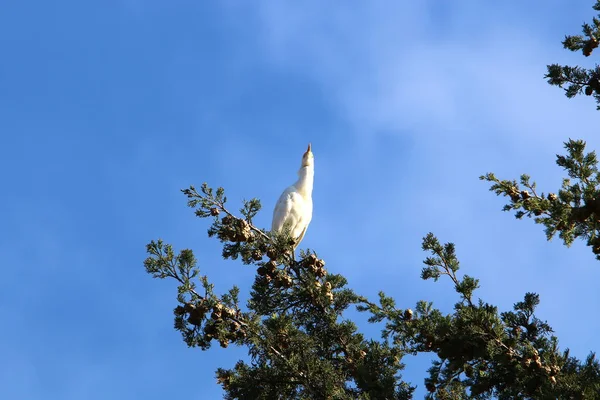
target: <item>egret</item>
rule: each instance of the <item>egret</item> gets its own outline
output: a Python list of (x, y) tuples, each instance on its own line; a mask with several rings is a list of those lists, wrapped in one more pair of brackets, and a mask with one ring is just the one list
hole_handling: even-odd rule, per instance
[(290, 234), (294, 241), (294, 249), (299, 245), (305, 234), (308, 226), (312, 218), (312, 212), (313, 208), (312, 195), (314, 176), (314, 157), (309, 143), (307, 151), (303, 154), (301, 166), (298, 172), (298, 181), (283, 191), (276, 204), (273, 215), (272, 227), (272, 231), (276, 232), (280, 232), (284, 229), (289, 229)]

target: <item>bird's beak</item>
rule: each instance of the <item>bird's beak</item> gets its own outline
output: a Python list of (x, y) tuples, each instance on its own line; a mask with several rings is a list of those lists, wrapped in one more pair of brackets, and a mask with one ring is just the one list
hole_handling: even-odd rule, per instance
[(308, 146), (307, 153), (310, 153), (311, 151), (311, 143), (309, 143)]

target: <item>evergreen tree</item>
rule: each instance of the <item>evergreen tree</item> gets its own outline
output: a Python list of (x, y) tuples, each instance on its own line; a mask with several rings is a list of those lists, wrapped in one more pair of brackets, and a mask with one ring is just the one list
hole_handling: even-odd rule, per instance
[[(365, 298), (348, 287), (343, 275), (328, 273), (324, 261), (312, 250), (302, 251), (294, 257), (292, 241), (288, 232), (276, 234), (256, 227), (252, 221), (261, 208), (257, 198), (244, 203), (239, 215), (235, 215), (226, 207), (227, 201), (223, 188), (214, 190), (204, 183), (199, 191), (193, 186), (183, 191), (196, 215), (212, 221), (207, 234), (222, 242), (224, 258), (238, 260), (257, 269), (247, 304), (239, 304), (240, 288), (234, 287), (222, 295), (217, 294), (208, 277), (200, 275), (192, 250), (177, 251), (159, 239), (147, 245), (148, 257), (144, 263), (147, 272), (156, 278), (171, 278), (178, 282), (177, 305), (174, 309), (175, 326), (188, 346), (206, 349), (216, 343), (225, 348), (233, 344), (247, 347), (250, 362), (240, 361), (230, 369), (217, 369), (217, 378), (229, 399), (410, 399), (415, 388), (402, 380), (402, 359), (405, 354), (432, 353), (436, 355), (424, 384), (431, 399), (516, 399), (600, 399), (600, 365), (592, 352), (584, 361), (569, 355), (569, 349), (561, 350), (549, 324), (537, 318), (535, 312), (540, 297), (530, 292), (509, 311), (503, 311), (475, 296), (479, 283), (474, 277), (459, 274), (459, 263), (453, 243), (441, 243), (431, 232), (423, 240), (423, 250), (429, 254), (421, 273), (422, 279), (437, 281), (442, 278), (454, 287), (457, 297), (453, 313), (445, 314), (426, 301), (420, 301), (413, 309), (397, 307), (394, 300), (382, 292), (376, 301)], [(508, 198), (505, 210), (514, 211), (517, 218), (530, 217), (544, 226), (548, 239), (557, 234), (568, 247), (578, 236), (585, 240), (600, 260), (600, 205), (598, 161), (594, 152), (586, 152), (584, 141), (570, 140), (565, 144), (566, 154), (557, 156), (557, 164), (566, 170), (568, 176), (559, 190), (547, 194), (539, 192), (529, 176), (523, 174), (519, 181), (498, 179), (492, 172), (480, 178), (492, 183), (491, 190)], [(600, 69), (549, 65), (547, 77), (551, 85), (566, 86), (567, 96), (571, 97), (583, 91), (600, 102)], [(592, 26), (583, 24), (584, 36), (568, 36), (563, 43), (569, 50), (582, 50), (586, 58), (597, 47), (600, 36), (600, 20), (594, 18)], [(384, 324), (380, 339), (367, 339), (345, 314), (351, 307), (369, 314), (369, 322)], [(600, 10), (600, 0), (593, 9)]]
[[(549, 84), (558, 86), (564, 89), (567, 97), (571, 98), (584, 92), (588, 96), (593, 96), (598, 104), (597, 108), (600, 110), (600, 66), (596, 65), (592, 68), (586, 68), (578, 66), (562, 66), (558, 64), (552, 64), (547, 66), (547, 74), (545, 75)], [(598, 46), (600, 38), (600, 16), (592, 18), (592, 24), (586, 23), (582, 24), (582, 31), (583, 35), (574, 35), (566, 36), (562, 43), (565, 49), (573, 51), (581, 51), (585, 57), (589, 57)], [(593, 7), (595, 11), (600, 11), (600, 0), (597, 0)]]

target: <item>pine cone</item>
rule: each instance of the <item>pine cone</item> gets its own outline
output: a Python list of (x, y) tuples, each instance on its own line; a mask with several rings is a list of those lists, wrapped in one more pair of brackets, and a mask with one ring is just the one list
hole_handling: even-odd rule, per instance
[(235, 333), (240, 329), (241, 325), (239, 322), (235, 321), (231, 321), (231, 325), (230, 323), (229, 328), (230, 333)]
[(272, 248), (268, 248), (267, 253), (266, 251), (267, 256), (270, 260), (274, 260), (278, 257), (277, 256), (275, 249), (271, 247)]
[(178, 305), (174, 310), (174, 314), (178, 316), (181, 316), (185, 314), (186, 312), (186, 310), (184, 306)]
[(217, 331), (216, 325), (214, 323), (210, 323), (206, 325), (205, 324), (204, 331), (205, 335), (209, 335), (214, 337), (214, 336)]
[(283, 281), (283, 286), (287, 288), (288, 288), (292, 287), (293, 283), (293, 280), (291, 276), (287, 275), (286, 275)]
[(589, 57), (592, 53), (594, 49), (598, 47), (598, 41), (597, 39), (592, 37), (587, 41), (582, 49), (582, 52), (584, 56)]
[(218, 303), (213, 307), (213, 310), (211, 314), (211, 318), (216, 319), (220, 319), (222, 314), (223, 308), (224, 308), (222, 304)]
[(202, 321), (204, 315), (198, 312), (198, 310), (194, 310), (189, 316), (187, 320), (190, 324), (197, 326), (201, 325)]
[(543, 366), (543, 368), (542, 368), (547, 375), (550, 375), (552, 370), (550, 366), (546, 365), (547, 366)]
[(276, 270), (277, 266), (276, 262), (271, 260), (272, 261), (266, 262), (264, 266), (268, 272), (272, 272)]
[(281, 288), (283, 286), (283, 282), (279, 276), (278, 276), (275, 278), (274, 285), (276, 288)]
[(305, 258), (302, 262), (306, 267), (315, 266), (316, 266), (317, 258), (314, 254), (311, 254)]
[(185, 312), (189, 312), (188, 313), (192, 311), (196, 308), (196, 305), (192, 303), (186, 303), (185, 302), (184, 307)]
[(600, 88), (600, 81), (597, 76), (593, 76), (587, 83), (589, 87), (591, 87), (596, 93)]
[(224, 318), (231, 318), (235, 317), (235, 313), (236, 314), (234, 310), (228, 307), (224, 307), (222, 311), (222, 314)]
[(246, 221), (242, 219), (236, 219), (237, 224), (237, 230), (235, 233), (234, 237), (234, 241), (240, 242), (249, 241), (252, 236), (251, 228), (250, 227), (247, 221)]
[(252, 251), (251, 256), (254, 261), (258, 261), (262, 260), (263, 256), (263, 253), (258, 249), (256, 249)]
[(242, 339), (246, 337), (246, 331), (243, 329), (238, 329), (236, 333), (236, 339)]

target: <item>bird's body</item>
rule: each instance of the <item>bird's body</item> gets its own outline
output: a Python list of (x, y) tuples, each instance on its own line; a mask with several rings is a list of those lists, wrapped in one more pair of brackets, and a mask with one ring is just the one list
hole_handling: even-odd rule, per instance
[(314, 157), (311, 150), (311, 145), (309, 144), (308, 149), (303, 155), (301, 167), (298, 173), (299, 178), (296, 183), (284, 190), (276, 204), (273, 215), (272, 231), (279, 232), (285, 229), (289, 229), (291, 237), (295, 240), (294, 248), (298, 245), (305, 235), (308, 226), (312, 218), (313, 205), (312, 200), (312, 195), (314, 176)]

